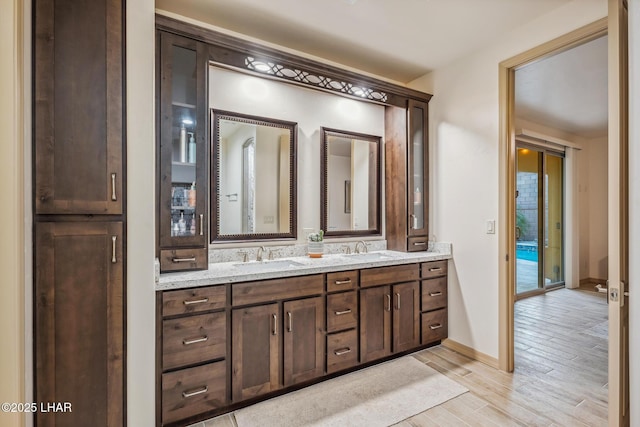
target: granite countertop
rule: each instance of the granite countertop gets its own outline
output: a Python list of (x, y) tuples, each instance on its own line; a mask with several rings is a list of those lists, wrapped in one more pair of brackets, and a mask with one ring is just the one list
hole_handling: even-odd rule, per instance
[(396, 265), (441, 260), (452, 258), (451, 245), (438, 245), (438, 247), (426, 252), (417, 252), (409, 253), (386, 250), (357, 254), (335, 254), (325, 255), (321, 258), (298, 257), (284, 258), (260, 262), (226, 262), (209, 264), (208, 270), (184, 272), (166, 273), (161, 274), (159, 280), (156, 284), (156, 290), (170, 290), (211, 285), (251, 281), (275, 278), (299, 276), (356, 269)]

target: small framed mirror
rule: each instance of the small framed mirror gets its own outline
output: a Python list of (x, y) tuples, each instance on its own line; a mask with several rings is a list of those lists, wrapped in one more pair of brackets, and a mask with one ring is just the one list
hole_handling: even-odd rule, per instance
[(296, 143), (297, 127), (296, 123), (211, 109), (212, 133), (212, 153), (211, 218), (212, 242), (267, 239), (296, 239)]
[(380, 177), (381, 137), (327, 128), (322, 127), (321, 133), (321, 227), (327, 236), (346, 236), (377, 235), (381, 234), (380, 201)]

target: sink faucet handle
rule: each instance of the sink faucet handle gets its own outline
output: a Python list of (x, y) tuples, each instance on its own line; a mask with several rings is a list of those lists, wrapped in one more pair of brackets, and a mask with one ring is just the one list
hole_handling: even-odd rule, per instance
[(236, 252), (242, 257), (242, 262), (248, 262), (248, 252), (246, 251), (240, 251)]
[(260, 262), (263, 261), (263, 254), (266, 250), (265, 246), (259, 246), (257, 252), (256, 257), (256, 261)]
[(355, 246), (355, 253), (360, 253), (360, 246), (362, 246), (362, 253), (367, 253), (368, 251), (367, 244), (362, 240), (360, 241), (358, 241)]
[(274, 260), (275, 256), (280, 253), (278, 249), (270, 249), (268, 252), (268, 259), (270, 260)]
[(349, 245), (343, 245), (342, 248), (344, 253), (347, 254), (351, 254), (351, 249)]

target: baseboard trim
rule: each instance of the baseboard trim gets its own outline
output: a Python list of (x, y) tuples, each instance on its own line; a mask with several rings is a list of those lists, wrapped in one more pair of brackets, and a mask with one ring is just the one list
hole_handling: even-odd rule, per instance
[(590, 277), (588, 278), (580, 279), (579, 284), (581, 285), (579, 286), (593, 284), (594, 286), (598, 284), (600, 284), (604, 286), (606, 286), (607, 279), (595, 278)]
[(457, 352), (467, 357), (485, 364), (496, 369), (499, 369), (499, 363), (498, 359), (476, 350), (472, 348), (448, 338), (441, 341), (441, 343), (444, 347)]

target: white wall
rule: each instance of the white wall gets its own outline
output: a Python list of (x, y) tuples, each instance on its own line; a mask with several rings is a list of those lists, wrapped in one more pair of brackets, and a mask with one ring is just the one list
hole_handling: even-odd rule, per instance
[(384, 135), (384, 107), (376, 104), (360, 102), (331, 94), (215, 67), (210, 67), (209, 100), (211, 108), (288, 121), (297, 122), (298, 126), (297, 144), (298, 234), (298, 242), (304, 242), (303, 228), (312, 228), (317, 231), (320, 227), (320, 126), (354, 132), (380, 136)]
[(606, 279), (608, 275), (608, 235), (607, 230), (608, 218), (607, 199), (608, 201), (607, 177), (608, 141), (606, 137), (589, 141), (585, 146), (585, 153), (587, 158), (586, 173), (588, 181), (586, 195), (588, 199), (587, 205), (588, 219), (588, 256), (586, 260), (588, 261), (587, 276), (581, 278), (588, 278)]
[[(500, 62), (607, 15), (607, 5), (605, 0), (576, 0), (536, 19), (508, 34), (495, 44), (418, 79), (409, 86), (435, 94), (430, 103), (430, 164), (431, 176), (430, 211), (431, 239), (452, 242), (454, 256), (449, 276), (449, 338), (492, 357), (498, 357), (498, 234), (492, 235), (485, 234), (485, 220), (498, 218), (499, 121), (498, 108), (498, 66)], [(501, 225), (497, 223), (496, 228), (500, 233)]]
[[(23, 152), (25, 145), (23, 130), (23, 90), (29, 81), (24, 81), (23, 56), (23, 36), (23, 2), (15, 0), (0, 2), (0, 94), (0, 176), (0, 192), (3, 198), (3, 220), (5, 225), (0, 240), (0, 270), (2, 274), (0, 289), (0, 378), (0, 402), (26, 402), (25, 387), (25, 331), (25, 287), (24, 272), (25, 268), (24, 201), (24, 161)], [(23, 414), (0, 411), (0, 426), (24, 426), (25, 418)]]
[(155, 55), (155, 6), (153, 0), (130, 0), (126, 2), (127, 84), (127, 204), (127, 341), (126, 345), (127, 363), (127, 426), (155, 426), (155, 292), (153, 263), (155, 251), (155, 179), (155, 109), (154, 105), (155, 93), (154, 79)]

